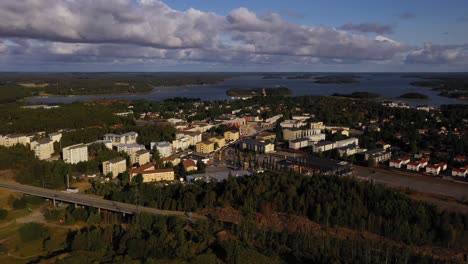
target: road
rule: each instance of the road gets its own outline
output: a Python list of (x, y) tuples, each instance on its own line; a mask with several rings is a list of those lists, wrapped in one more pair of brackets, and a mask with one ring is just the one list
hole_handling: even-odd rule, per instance
[[(168, 216), (171, 215), (188, 218), (184, 212), (178, 211), (174, 211), (162, 210), (130, 204), (106, 200), (99, 197), (79, 193), (75, 194), (69, 193), (25, 185), (15, 183), (0, 181), (0, 188), (3, 188), (31, 195), (39, 196), (41, 197), (73, 204), (83, 205), (126, 214), (135, 214), (144, 212), (156, 215), (164, 215)], [(204, 219), (206, 217), (193, 213), (191, 218), (196, 219)]]
[(408, 188), (419, 192), (437, 195), (452, 197), (459, 200), (468, 199), (468, 184), (460, 183), (434, 177), (416, 174), (401, 172), (388, 171), (376, 168), (375, 173), (371, 173), (373, 169), (370, 168), (353, 165), (353, 175), (357, 176), (366, 177), (373, 180), (377, 183), (384, 184), (391, 187), (404, 188)]

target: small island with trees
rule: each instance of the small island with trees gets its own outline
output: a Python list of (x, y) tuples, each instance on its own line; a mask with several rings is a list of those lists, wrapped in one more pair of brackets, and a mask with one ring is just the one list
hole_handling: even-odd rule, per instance
[(427, 100), (428, 98), (428, 96), (423, 94), (414, 92), (409, 92), (411, 93), (406, 93), (399, 96), (398, 98), (403, 99), (421, 100)]
[(372, 99), (379, 98), (383, 97), (381, 95), (377, 93), (367, 92), (352, 92), (354, 93), (346, 94), (335, 93), (331, 96), (342, 97), (344, 97), (356, 99)]
[(440, 96), (459, 99), (468, 99), (468, 75), (462, 74), (458, 74), (455, 73), (451, 74), (445, 74), (443, 75), (439, 74), (425, 75), (416, 77), (425, 79), (426, 80), (416, 81), (409, 84), (413, 86), (430, 88), (434, 91), (438, 91)]
[(244, 97), (267, 96), (288, 96), (292, 95), (292, 91), (289, 88), (280, 86), (282, 87), (268, 88), (233, 88), (226, 90), (226, 94), (229, 96), (234, 97)]
[(316, 77), (314, 82), (316, 83), (323, 84), (348, 84), (359, 83), (359, 80), (356, 79), (360, 77), (359, 76), (349, 75), (328, 75), (326, 76), (322, 76)]

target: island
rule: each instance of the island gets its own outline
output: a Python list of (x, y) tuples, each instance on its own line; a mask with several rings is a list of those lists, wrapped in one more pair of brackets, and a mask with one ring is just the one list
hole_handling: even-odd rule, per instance
[(314, 82), (316, 83), (323, 84), (348, 84), (359, 83), (358, 79), (357, 81), (358, 76), (348, 75), (330, 75), (326, 76), (322, 76), (316, 77)]
[(468, 75), (464, 74), (444, 74), (446, 75), (438, 74), (431, 75), (424, 75), (418, 77), (426, 80), (412, 82), (410, 85), (414, 86), (431, 88), (434, 91), (438, 91), (440, 96), (459, 99), (468, 99)]
[(283, 77), (279, 75), (266, 75), (261, 78), (263, 79), (283, 79)]
[(399, 96), (398, 98), (405, 99), (423, 100), (427, 100), (428, 98), (428, 96), (420, 93), (410, 92), (411, 93), (406, 93)]
[(226, 90), (226, 94), (229, 96), (234, 97), (244, 97), (267, 96), (287, 96), (292, 95), (292, 91), (289, 88), (280, 86), (282, 87), (268, 88), (233, 88)]
[(383, 97), (379, 94), (370, 92), (354, 92), (350, 94), (345, 94), (335, 93), (331, 96), (341, 97), (344, 97), (358, 99), (373, 99)]
[(313, 78), (313, 74), (304, 74), (300, 75), (288, 76), (287, 79), (292, 79), (290, 80), (299, 79), (309, 79)]

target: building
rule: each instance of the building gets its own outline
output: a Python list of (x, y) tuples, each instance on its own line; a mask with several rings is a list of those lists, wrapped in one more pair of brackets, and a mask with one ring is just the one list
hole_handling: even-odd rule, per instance
[(54, 142), (60, 142), (62, 137), (62, 133), (58, 132), (54, 132), (56, 133), (52, 133), (48, 134), (48, 137)]
[(339, 148), (349, 146), (353, 146), (351, 145), (357, 146), (359, 145), (359, 141), (358, 138), (356, 138), (352, 137), (347, 139), (341, 140), (335, 142), (335, 148)]
[(80, 162), (84, 162), (88, 161), (88, 149), (87, 145), (81, 143), (75, 145), (69, 146), (62, 149), (63, 159), (65, 163), (76, 164)]
[(130, 175), (132, 179), (134, 177), (137, 175), (142, 175), (143, 181), (145, 183), (150, 182), (167, 181), (171, 181), (175, 179), (174, 169), (173, 168), (165, 169), (156, 169), (154, 165), (155, 164), (149, 163), (148, 164), (135, 168), (130, 171)]
[(256, 135), (255, 139), (259, 140), (260, 141), (275, 141), (276, 137), (276, 133), (264, 131), (265, 132), (260, 132), (260, 133)]
[(362, 149), (358, 147), (360, 146), (350, 145), (352, 146), (347, 146), (340, 148), (337, 149), (340, 156), (340, 157), (344, 157), (344, 156), (348, 157), (353, 155), (356, 154), (361, 153), (367, 151), (367, 149)]
[(274, 152), (274, 144), (260, 141), (252, 139), (245, 139), (241, 141), (239, 145), (241, 149), (253, 151), (260, 153), (269, 153)]
[(231, 127), (235, 127), (237, 128), (243, 125), (245, 125), (246, 121), (244, 118), (238, 117), (240, 118), (235, 118), (228, 120), (224, 120), (223, 119), (222, 124), (224, 124)]
[(36, 141), (33, 141), (30, 145), (30, 149), (34, 151), (36, 157), (41, 160), (45, 160), (51, 158), (54, 152), (54, 141), (48, 138), (43, 138), (45, 139), (40, 139)]
[(437, 175), (440, 173), (441, 169), (442, 168), (438, 165), (436, 165), (428, 164), (425, 169), (426, 169), (426, 173), (430, 174)]
[(11, 135), (0, 136), (0, 145), (3, 146), (7, 147), (11, 147), (18, 144), (25, 145), (30, 144), (33, 137), (31, 136), (26, 135), (22, 134), (9, 134)]
[(407, 170), (415, 171), (419, 171), (421, 168), (421, 163), (417, 162), (409, 162), (406, 167)]
[(214, 143), (215, 143), (215, 149), (218, 149), (223, 147), (226, 143), (225, 138), (220, 136), (215, 137), (211, 138), (208, 140)]
[(349, 136), (350, 128), (348, 127), (341, 127), (331, 126), (327, 126), (325, 129), (331, 132), (331, 134), (333, 134), (337, 133), (342, 135), (350, 137)]
[(150, 162), (150, 153), (148, 150), (144, 149), (141, 149), (131, 154), (130, 155), (130, 159), (133, 165), (134, 164), (138, 164), (142, 165), (146, 164)]
[(194, 132), (184, 131), (185, 132), (180, 132), (176, 134), (176, 139), (185, 138), (189, 141), (188, 142), (189, 146), (195, 146), (197, 143), (202, 141), (202, 134), (198, 132)]
[(113, 146), (116, 146), (122, 144), (136, 144), (137, 142), (138, 133), (134, 132), (128, 132), (128, 133), (117, 135), (119, 134), (108, 134), (104, 135), (103, 139), (112, 141)]
[(184, 168), (186, 172), (196, 171), (198, 169), (197, 166), (196, 162), (194, 160), (188, 159), (184, 159), (182, 163)]
[(171, 163), (173, 166), (177, 166), (180, 162), (181, 161), (180, 158), (176, 157), (172, 157), (174, 156), (171, 157), (163, 158), (160, 160), (164, 163), (163, 164)]
[(172, 143), (173, 148), (175, 151), (180, 150), (185, 150), (189, 148), (190, 146), (190, 139), (187, 137), (180, 137), (182, 138), (175, 139)]
[(253, 135), (262, 130), (262, 127), (251, 124), (247, 124), (239, 127), (239, 132), (241, 137), (249, 136)]
[(311, 123), (310, 124), (310, 128), (313, 129), (318, 129), (323, 130), (327, 127), (322, 123), (324, 122), (313, 122)]
[(326, 139), (326, 135), (321, 133), (319, 134), (312, 135), (305, 137), (308, 138), (310, 142), (311, 141), (315, 143), (316, 142), (322, 141)]
[(308, 138), (298, 138), (300, 139), (290, 140), (289, 143), (289, 148), (292, 149), (299, 150), (297, 149), (308, 147), (310, 143)]
[(239, 139), (240, 137), (240, 133), (237, 131), (227, 131), (225, 132), (224, 133), (224, 137), (226, 141), (235, 141)]
[(312, 151), (316, 153), (321, 152), (323, 152), (331, 150), (335, 148), (335, 142), (331, 141), (321, 141), (317, 143), (312, 145)]
[(286, 120), (282, 122), (281, 121), (280, 126), (283, 128), (298, 128), (303, 127), (307, 125), (307, 122), (299, 120)]
[(127, 159), (120, 157), (119, 157), (103, 162), (102, 165), (103, 171), (103, 175), (106, 175), (111, 174), (113, 178), (117, 176), (121, 173), (125, 172), (127, 167), (126, 160)]
[(144, 150), (145, 148), (145, 146), (143, 145), (132, 143), (134, 144), (121, 144), (117, 145), (117, 151), (119, 152), (123, 152), (129, 154), (127, 155), (131, 155), (140, 150)]
[(466, 168), (458, 168), (460, 169), (455, 168), (453, 169), (452, 170), (452, 176), (455, 177), (466, 177), (468, 173), (468, 169)]
[(215, 143), (212, 141), (206, 140), (208, 141), (203, 141), (196, 144), (196, 152), (202, 153), (206, 153), (205, 154), (213, 152), (215, 147)]
[(390, 160), (389, 163), (389, 167), (394, 168), (398, 168), (400, 169), (402, 167), (403, 163), (403, 161), (399, 159), (397, 160)]
[(466, 157), (461, 155), (455, 157), (452, 159), (456, 162), (460, 162), (461, 163), (466, 161)]
[(286, 140), (295, 140), (295, 139), (307, 137), (319, 134), (321, 133), (321, 130), (319, 129), (302, 129), (294, 127), (290, 128), (287, 128), (283, 129), (283, 138)]
[(375, 149), (364, 152), (364, 156), (366, 161), (367, 161), (372, 158), (375, 163), (378, 163), (383, 162), (390, 159), (391, 157), (391, 153), (379, 148)]
[(152, 142), (151, 141), (150, 146), (152, 150), (157, 150), (159, 153), (161, 158), (163, 158), (171, 156), (173, 152), (173, 146), (170, 142), (164, 141), (162, 142)]

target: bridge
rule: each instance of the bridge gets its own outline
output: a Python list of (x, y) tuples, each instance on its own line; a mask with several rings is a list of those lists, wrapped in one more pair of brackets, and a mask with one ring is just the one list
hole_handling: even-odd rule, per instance
[[(130, 214), (147, 213), (155, 215), (172, 216), (177, 216), (185, 218), (188, 218), (185, 212), (177, 211), (161, 210), (154, 208), (146, 207), (103, 199), (100, 197), (78, 193), (70, 193), (20, 184), (10, 182), (0, 181), (0, 188), (8, 189), (14, 191), (30, 195), (38, 196), (52, 200), (54, 204), (59, 201), (77, 205), (93, 207), (97, 208), (100, 212), (101, 209), (125, 214)], [(190, 215), (190, 219), (197, 219), (201, 220), (207, 217), (200, 215), (194, 213)]]

